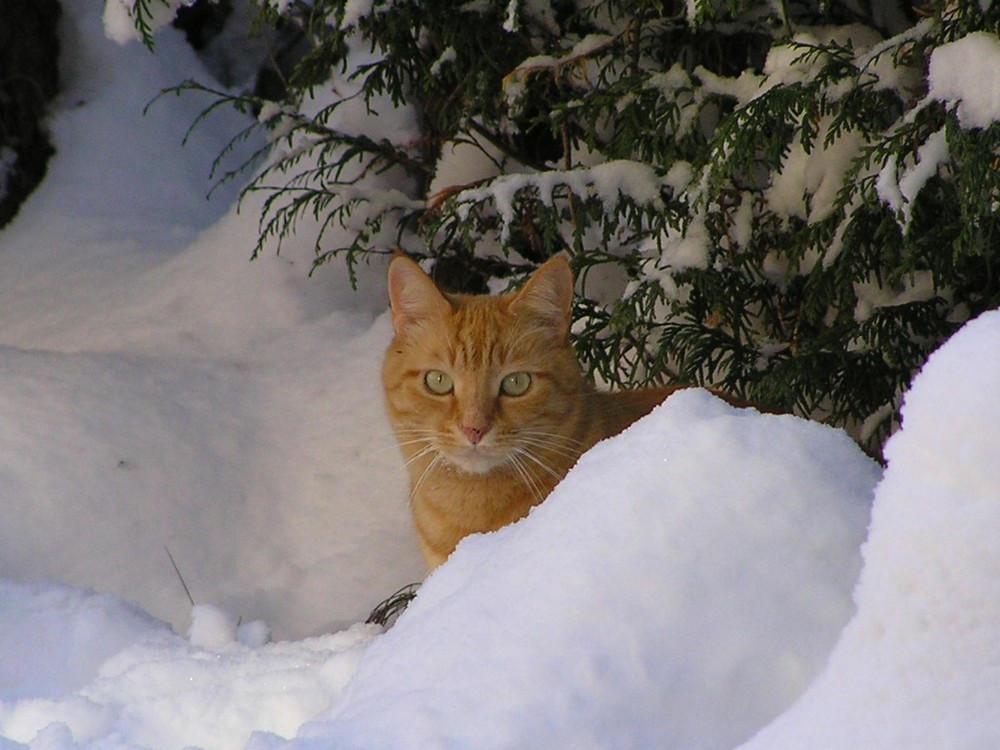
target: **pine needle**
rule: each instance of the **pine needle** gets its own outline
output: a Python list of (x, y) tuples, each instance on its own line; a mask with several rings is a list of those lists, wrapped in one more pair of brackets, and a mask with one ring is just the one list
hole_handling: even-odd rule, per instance
[(401, 588), (374, 608), (367, 618), (366, 623), (387, 627), (403, 612), (415, 597), (420, 587), (421, 583), (412, 583)]
[(192, 607), (194, 607), (196, 603), (184, 578), (169, 548), (165, 545), (164, 547), (166, 552), (175, 572)]

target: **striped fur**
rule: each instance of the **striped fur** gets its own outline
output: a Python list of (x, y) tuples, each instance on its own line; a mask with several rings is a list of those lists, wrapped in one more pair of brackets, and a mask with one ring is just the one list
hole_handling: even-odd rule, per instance
[[(382, 372), (387, 410), (410, 475), (411, 506), (420, 545), (430, 569), (444, 561), (462, 538), (471, 533), (492, 531), (524, 517), (533, 506), (543, 501), (583, 452), (600, 440), (621, 431), (676, 390), (677, 386), (611, 394), (596, 392), (583, 377), (568, 335), (574, 281), (566, 259), (558, 255), (540, 268), (519, 293), (495, 297), (442, 294), (415, 262), (399, 255), (389, 267), (389, 287), (395, 335), (387, 351)], [(503, 393), (504, 378), (513, 373), (529, 373), (530, 385), (522, 395)], [(434, 393), (424, 380), (428, 372), (444, 373), (454, 385), (449, 393)]]

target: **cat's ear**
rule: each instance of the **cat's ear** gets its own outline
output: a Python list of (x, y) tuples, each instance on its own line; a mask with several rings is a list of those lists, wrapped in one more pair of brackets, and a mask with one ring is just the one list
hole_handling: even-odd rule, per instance
[(444, 316), (451, 311), (451, 306), (438, 289), (431, 278), (423, 271), (417, 263), (403, 255), (397, 255), (390, 263), (388, 271), (388, 290), (392, 311), (393, 328), (397, 334), (402, 334), (414, 324), (426, 320)]
[(574, 280), (566, 254), (559, 254), (549, 260), (534, 272), (511, 304), (510, 310), (516, 314), (523, 310), (534, 314), (556, 329), (560, 336), (565, 336), (569, 330), (574, 289)]

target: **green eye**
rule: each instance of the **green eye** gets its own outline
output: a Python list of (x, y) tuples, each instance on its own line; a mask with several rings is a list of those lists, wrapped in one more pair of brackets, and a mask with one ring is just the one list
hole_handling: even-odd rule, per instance
[(516, 372), (507, 375), (501, 380), (500, 391), (502, 395), (511, 396), (521, 396), (531, 387), (532, 378), (529, 372)]
[(430, 370), (426, 372), (424, 379), (426, 387), (433, 393), (439, 395), (444, 395), (450, 393), (453, 389), (453, 381), (450, 375), (440, 370)]

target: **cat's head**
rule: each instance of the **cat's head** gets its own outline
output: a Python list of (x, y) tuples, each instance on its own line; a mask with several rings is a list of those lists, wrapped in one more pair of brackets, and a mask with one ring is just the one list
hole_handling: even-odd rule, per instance
[(539, 268), (519, 292), (496, 297), (443, 294), (416, 263), (401, 255), (390, 264), (388, 282), (395, 336), (386, 354), (383, 377), (389, 414), (401, 443), (411, 456), (422, 450), (433, 451), (454, 468), (480, 475), (507, 464), (535, 465), (547, 453), (568, 451), (566, 434), (579, 418), (579, 398), (583, 382), (576, 356), (568, 340), (574, 280), (566, 258), (558, 255)]

